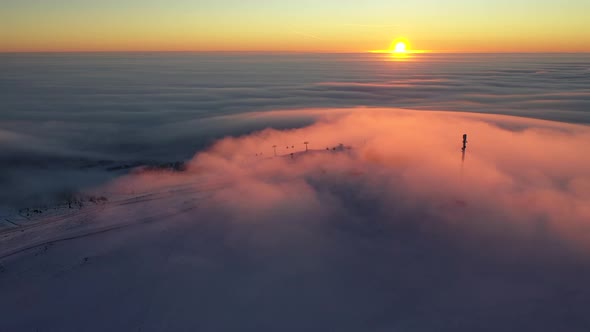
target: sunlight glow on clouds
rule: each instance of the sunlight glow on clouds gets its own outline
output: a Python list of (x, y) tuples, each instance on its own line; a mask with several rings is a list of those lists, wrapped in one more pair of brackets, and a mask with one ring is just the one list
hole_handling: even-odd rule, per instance
[[(351, 215), (362, 223), (374, 218), (385, 224), (413, 224), (417, 227), (446, 232), (453, 229), (470, 232), (499, 241), (504, 238), (520, 239), (515, 245), (538, 241), (545, 235), (573, 245), (586, 246), (590, 219), (590, 157), (580, 152), (579, 147), (590, 143), (590, 129), (585, 126), (493, 115), (355, 108), (357, 109), (282, 111), (259, 114), (265, 118), (298, 116), (316, 117), (318, 122), (308, 127), (283, 131), (267, 130), (243, 137), (223, 139), (206, 152), (198, 153), (191, 162), (187, 174), (169, 176), (172, 181), (184, 181), (192, 176), (223, 179), (227, 186), (212, 194), (224, 213), (231, 213), (230, 219), (251, 219), (261, 222), (275, 223), (288, 216), (290, 220), (302, 220), (301, 213), (317, 216)], [(460, 147), (462, 133), (468, 133), (469, 141), (465, 160), (462, 166)], [(331, 150), (341, 143), (352, 148), (337, 152)], [(310, 152), (304, 153), (303, 141), (310, 141)], [(142, 176), (133, 176), (120, 181), (141, 181)], [(258, 116), (254, 114), (237, 115), (240, 120)], [(280, 157), (273, 157), (275, 143)], [(148, 178), (161, 175), (144, 175)]]

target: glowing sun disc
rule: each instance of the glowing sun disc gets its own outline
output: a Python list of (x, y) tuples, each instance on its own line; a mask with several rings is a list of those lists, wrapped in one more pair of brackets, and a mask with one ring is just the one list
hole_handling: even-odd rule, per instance
[(394, 53), (405, 53), (407, 49), (406, 44), (403, 42), (397, 42), (394, 47), (393, 50)]

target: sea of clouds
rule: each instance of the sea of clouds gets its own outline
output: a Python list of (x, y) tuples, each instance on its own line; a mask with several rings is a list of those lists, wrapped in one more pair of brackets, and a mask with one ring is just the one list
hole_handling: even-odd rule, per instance
[(104, 165), (169, 162), (187, 159), (220, 138), (245, 134), (266, 128), (294, 128), (311, 124), (314, 120), (304, 116), (278, 119), (260, 116), (252, 120), (237, 121), (231, 116), (252, 112), (307, 108), (388, 107), (506, 114), (576, 123), (590, 123), (590, 60), (587, 54), (506, 54), (502, 55), (470, 54), (425, 54), (402, 60), (375, 54), (285, 54), (104, 53), (96, 54), (0, 54), (0, 183), (4, 189), (0, 194), (0, 206), (28, 207), (40, 202), (45, 203), (57, 192), (81, 190), (104, 182), (120, 174), (106, 171)]

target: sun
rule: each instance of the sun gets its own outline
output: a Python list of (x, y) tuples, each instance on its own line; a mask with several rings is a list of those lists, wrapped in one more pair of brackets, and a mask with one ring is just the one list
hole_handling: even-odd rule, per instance
[(406, 53), (407, 51), (407, 47), (406, 43), (400, 41), (396, 43), (395, 44), (392, 51), (395, 53)]
[(368, 51), (368, 52), (375, 53), (388, 54), (387, 59), (399, 60), (403, 61), (415, 59), (418, 54), (426, 53), (430, 51), (423, 50), (419, 50), (413, 49), (413, 44), (407, 38), (403, 37), (398, 37), (390, 41), (389, 48), (385, 49)]

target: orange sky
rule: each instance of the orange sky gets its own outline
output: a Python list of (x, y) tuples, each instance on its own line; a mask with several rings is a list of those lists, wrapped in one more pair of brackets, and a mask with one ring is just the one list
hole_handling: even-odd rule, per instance
[(254, 0), (245, 2), (234, 0), (203, 0), (198, 2), (185, 0), (127, 0), (81, 1), (58, 0), (50, 2), (23, 0), (6, 2), (0, 12), (0, 51), (216, 51), (268, 51), (359, 52), (387, 48), (392, 40), (399, 37), (408, 38), (413, 49), (437, 51), (486, 52), (561, 52), (590, 51), (590, 21), (586, 15), (590, 10), (589, 0), (574, 0), (564, 3), (531, 0), (484, 2), (461, 0), (451, 0), (444, 3), (434, 0), (420, 0), (402, 4), (384, 0), (350, 1), (310, 1)]

